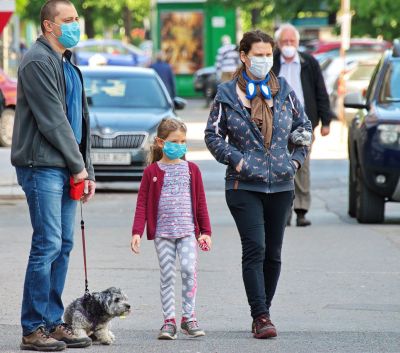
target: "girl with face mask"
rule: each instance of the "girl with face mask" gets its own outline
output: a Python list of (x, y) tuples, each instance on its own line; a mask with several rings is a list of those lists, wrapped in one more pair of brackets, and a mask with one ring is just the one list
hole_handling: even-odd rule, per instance
[(157, 136), (151, 148), (150, 165), (145, 169), (138, 196), (132, 234), (131, 248), (134, 253), (139, 253), (141, 237), (147, 221), (147, 238), (154, 241), (160, 265), (160, 290), (164, 322), (157, 338), (170, 340), (177, 338), (177, 329), (175, 315), (174, 289), (176, 272), (175, 265), (177, 253), (179, 258), (182, 278), (182, 312), (181, 329), (183, 333), (193, 337), (205, 336), (204, 331), (199, 327), (195, 314), (195, 303), (197, 287), (197, 244), (204, 252), (211, 249), (211, 230), (202, 180), (199, 168), (193, 163), (185, 161), (186, 145), (186, 125), (178, 119), (171, 118), (162, 120), (157, 129)]
[[(276, 77), (272, 71), (274, 42), (270, 36), (258, 29), (244, 34), (239, 46), (239, 51), (242, 65), (235, 74), (233, 80), (220, 84), (212, 106), (205, 133), (205, 139), (208, 149), (219, 162), (227, 165), (225, 189), (226, 201), (237, 226), (242, 246), (242, 275), (253, 321), (252, 330), (254, 338), (268, 338), (277, 336), (277, 331), (271, 320), (270, 309), (279, 278), (281, 263), (281, 252), (286, 221), (292, 205), (294, 194), (294, 175), (308, 154), (312, 133), (311, 124), (294, 92), (284, 79)], [(288, 150), (289, 142), (295, 146), (292, 150)]]

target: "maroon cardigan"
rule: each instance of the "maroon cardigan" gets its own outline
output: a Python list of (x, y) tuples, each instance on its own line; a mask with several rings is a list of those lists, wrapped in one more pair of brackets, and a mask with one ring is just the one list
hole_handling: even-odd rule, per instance
[[(138, 234), (142, 236), (147, 221), (147, 239), (154, 240), (155, 236), (157, 221), (158, 206), (164, 179), (165, 172), (159, 168), (158, 163), (153, 163), (144, 170), (143, 178), (141, 182), (137, 200), (136, 209), (132, 231), (132, 235)], [(188, 161), (191, 184), (191, 195), (195, 228), (195, 234), (197, 238), (201, 234), (206, 234), (211, 236), (211, 227), (207, 207), (204, 189), (200, 170), (196, 164)]]

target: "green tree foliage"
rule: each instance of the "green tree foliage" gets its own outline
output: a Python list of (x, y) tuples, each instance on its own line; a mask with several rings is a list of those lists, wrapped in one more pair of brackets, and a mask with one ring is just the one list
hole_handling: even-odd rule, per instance
[[(212, 2), (223, 3), (230, 7), (240, 7), (242, 10), (242, 15), (244, 23), (244, 30), (258, 27), (267, 30), (272, 30), (273, 20), (289, 21), (295, 18), (300, 14), (314, 13), (320, 11), (324, 11), (327, 13), (335, 13), (339, 11), (340, 7), (340, 0), (256, 0), (252, 1), (244, 0), (207, 0)], [(381, 36), (388, 41), (400, 36), (400, 8), (398, 1), (388, 0), (351, 0), (351, 8), (354, 13), (352, 20), (352, 37), (362, 37), (367, 36), (374, 37)], [(337, 33), (341, 32), (338, 24), (335, 29)]]
[[(143, 27), (143, 22), (144, 18), (148, 17), (150, 12), (150, 0), (122, 0), (118, 1), (112, 0), (70, 0), (74, 4), (80, 16), (85, 19), (86, 32), (89, 38), (104, 34), (104, 30), (108, 28), (115, 29), (123, 28), (126, 35), (130, 38), (130, 29), (137, 27)], [(39, 17), (40, 9), (45, 0), (17, 0), (17, 11), (23, 20), (31, 20), (38, 24), (40, 20)]]

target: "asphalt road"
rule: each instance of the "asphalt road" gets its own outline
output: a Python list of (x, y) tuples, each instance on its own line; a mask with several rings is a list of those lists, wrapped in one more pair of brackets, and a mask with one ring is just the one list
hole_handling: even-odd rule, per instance
[[(284, 241), (282, 274), (272, 308), (272, 318), (278, 329), (278, 338), (265, 341), (252, 339), (250, 332), (251, 320), (241, 277), (241, 253), (239, 237), (225, 202), (223, 187), (224, 166), (218, 164), (203, 150), (201, 133), (208, 111), (196, 100), (181, 114), (189, 124), (189, 142), (196, 145), (189, 157), (199, 165), (203, 174), (213, 231), (213, 248), (211, 253), (200, 253), (198, 278), (197, 315), (200, 323), (207, 333), (206, 337), (194, 340), (180, 335), (176, 341), (157, 341), (156, 336), (162, 322), (159, 294), (159, 271), (153, 243), (144, 239), (140, 256), (135, 256), (129, 251), (130, 231), (137, 194), (137, 184), (101, 184), (94, 200), (84, 207), (87, 240), (89, 287), (92, 291), (102, 290), (110, 286), (120, 286), (129, 296), (133, 311), (127, 319), (113, 319), (113, 331), (117, 339), (113, 346), (93, 346), (84, 352), (114, 352), (251, 353), (267, 352), (274, 353), (373, 353), (400, 352), (400, 204), (387, 204), (386, 221), (381, 225), (360, 225), (347, 216), (347, 162), (344, 155), (342, 128), (334, 124), (332, 137), (326, 140), (318, 138), (313, 153), (312, 168), (313, 202), (309, 216), (314, 225), (307, 228), (287, 227)], [(0, 197), (0, 352), (17, 352), (21, 336), (19, 317), (23, 278), (27, 261), (31, 234), (28, 211), (24, 199)], [(72, 254), (64, 296), (65, 304), (84, 293), (84, 279), (81, 240), (77, 214), (75, 248)], [(177, 312), (180, 313), (180, 284), (177, 280)]]

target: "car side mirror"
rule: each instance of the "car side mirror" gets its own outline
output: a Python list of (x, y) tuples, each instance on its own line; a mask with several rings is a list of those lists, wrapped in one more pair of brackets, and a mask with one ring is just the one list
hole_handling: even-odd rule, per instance
[(360, 92), (355, 92), (353, 93), (349, 93), (345, 95), (344, 100), (344, 107), (348, 108), (359, 109), (368, 109), (369, 105), (365, 103), (365, 101), (362, 96)]
[(177, 110), (181, 110), (185, 108), (187, 104), (187, 101), (184, 99), (180, 97), (174, 97), (173, 101), (174, 103), (174, 108)]

